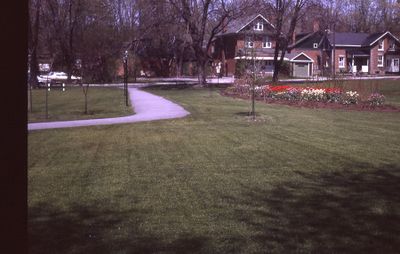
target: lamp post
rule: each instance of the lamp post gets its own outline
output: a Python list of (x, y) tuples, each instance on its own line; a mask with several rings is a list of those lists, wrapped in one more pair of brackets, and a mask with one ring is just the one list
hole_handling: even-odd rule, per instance
[(32, 104), (32, 90), (31, 73), (31, 54), (28, 54), (28, 83), (29, 95), (28, 93), (29, 99), (29, 110), (32, 114), (33, 109)]
[(128, 59), (128, 50), (125, 50), (123, 58), (124, 70), (124, 90), (125, 100), (126, 106), (129, 106), (128, 101), (128, 65), (127, 67)]

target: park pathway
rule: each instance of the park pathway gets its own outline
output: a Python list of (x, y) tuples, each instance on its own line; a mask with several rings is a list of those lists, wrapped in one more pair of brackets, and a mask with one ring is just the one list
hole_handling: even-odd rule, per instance
[(129, 95), (135, 114), (128, 116), (111, 118), (93, 119), (84, 120), (64, 121), (50, 122), (32, 123), (28, 124), (28, 130), (36, 130), (47, 129), (76, 127), (100, 125), (106, 125), (130, 123), (166, 119), (181, 118), (191, 114), (180, 106), (162, 97), (154, 95), (150, 93), (142, 91), (136, 88), (129, 88)]

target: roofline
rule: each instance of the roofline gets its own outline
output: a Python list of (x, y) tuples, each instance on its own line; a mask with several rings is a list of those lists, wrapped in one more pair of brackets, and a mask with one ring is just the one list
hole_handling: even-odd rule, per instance
[(300, 56), (300, 55), (304, 55), (305, 57), (309, 59), (310, 62), (314, 62), (312, 58), (311, 58), (306, 54), (303, 52), (300, 53), (291, 59), (290, 60), (291, 62), (295, 62), (302, 61), (304, 62), (304, 60), (292, 60), (294, 59)]
[(302, 38), (296, 42), (289, 46), (289, 48), (295, 47), (297, 44), (302, 42), (310, 37), (316, 33), (317, 33), (317, 31), (315, 32), (310, 33)]
[[(349, 45), (345, 44), (336, 44), (333, 46), (338, 47), (362, 47), (362, 45), (356, 44), (358, 45), (353, 45), (347, 44)], [(333, 45), (331, 42), (331, 47)]]
[(387, 35), (388, 34), (392, 36), (392, 38), (393, 38), (398, 42), (400, 43), (399, 39), (393, 35), (390, 31), (387, 31), (384, 33), (374, 41), (368, 45), (371, 46), (381, 39), (383, 37)]
[(274, 30), (275, 28), (275, 26), (268, 21), (263, 15), (259, 14), (257, 15), (243, 26), (238, 30), (235, 32), (237, 33), (241, 31), (241, 30), (252, 22), (257, 18), (260, 17), (264, 19)]
[[(234, 57), (234, 59), (239, 60), (244, 60), (242, 59), (247, 60), (274, 60), (274, 57), (270, 56), (272, 57), (253, 56), (255, 57), (251, 56), (238, 56)], [(289, 61), (289, 58), (285, 57), (282, 59), (285, 61)], [(280, 55), (277, 60), (280, 60), (281, 59)]]

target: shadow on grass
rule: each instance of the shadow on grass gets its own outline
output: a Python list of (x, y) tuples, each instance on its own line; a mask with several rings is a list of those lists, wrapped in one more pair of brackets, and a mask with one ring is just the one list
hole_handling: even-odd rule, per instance
[(244, 223), (253, 231), (252, 240), (269, 253), (399, 253), (400, 249), (400, 170), (399, 166), (388, 165), (380, 168), (375, 168), (363, 173), (352, 173), (354, 169), (372, 169), (366, 165), (355, 165), (340, 173), (313, 175), (298, 172), (298, 178), (302, 180), (281, 183), (270, 190), (246, 187), (248, 192), (239, 199), (231, 197), (229, 201), (245, 205), (248, 209), (238, 211), (235, 217), (239, 222)]
[(164, 242), (156, 236), (146, 235), (139, 231), (139, 223), (143, 222), (143, 212), (135, 211), (122, 212), (120, 213), (109, 210), (101, 210), (75, 206), (70, 208), (68, 212), (62, 212), (47, 204), (42, 204), (29, 209), (28, 231), (29, 241), (29, 253), (161, 253), (199, 253), (208, 240), (202, 237), (194, 237), (186, 236), (169, 243)]
[[(249, 112), (236, 112), (238, 113), (234, 113), (234, 115), (241, 116), (251, 116), (253, 115)], [(255, 114), (256, 116), (260, 116), (260, 114), (256, 112)]]

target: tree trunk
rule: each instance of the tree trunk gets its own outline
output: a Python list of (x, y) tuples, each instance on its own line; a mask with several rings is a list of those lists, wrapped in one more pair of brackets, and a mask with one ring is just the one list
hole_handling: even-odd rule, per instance
[(197, 63), (198, 73), (198, 77), (199, 85), (204, 87), (207, 84), (206, 79), (207, 75), (206, 74), (206, 66), (207, 62), (201, 59)]
[[(30, 75), (29, 80), (30, 86), (37, 87), (38, 87), (37, 75), (39, 74), (38, 62), (37, 57), (37, 51), (38, 45), (39, 31), (40, 25), (39, 27), (40, 19), (40, 12), (41, 0), (36, 1), (36, 7), (35, 20), (33, 24), (29, 24), (29, 28), (28, 26), (29, 32), (29, 38), (31, 46), (30, 53), (31, 54), (30, 59), (29, 65), (30, 71)], [(32, 29), (31, 25), (34, 25), (33, 29)]]

